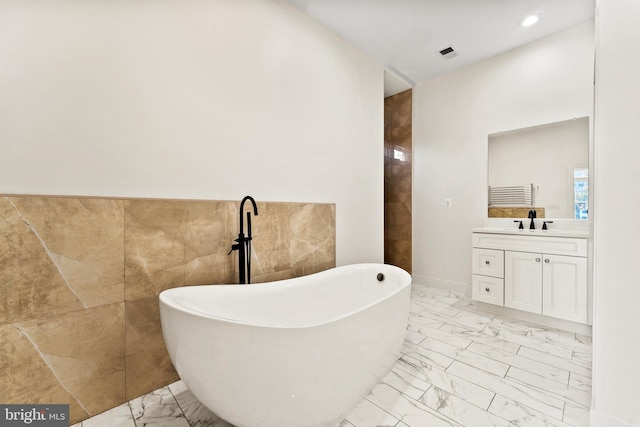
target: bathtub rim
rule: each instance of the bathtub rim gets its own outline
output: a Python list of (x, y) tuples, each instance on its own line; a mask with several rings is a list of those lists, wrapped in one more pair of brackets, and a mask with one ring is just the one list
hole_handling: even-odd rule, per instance
[[(411, 286), (412, 277), (408, 272), (401, 268), (393, 265), (380, 263), (357, 263), (337, 267), (304, 276), (270, 282), (247, 285), (235, 284), (215, 284), (185, 286), (167, 289), (161, 292), (158, 297), (161, 310), (163, 304), (169, 308), (174, 309), (188, 315), (210, 320), (215, 320), (242, 326), (270, 329), (301, 329), (317, 327), (341, 320), (352, 316), (395, 296)], [(183, 305), (175, 300), (175, 294), (187, 288), (230, 289), (245, 289), (249, 291), (252, 286), (258, 286), (262, 289), (283, 286), (283, 282), (287, 282), (287, 286), (305, 286), (311, 284), (307, 282), (315, 276), (322, 275), (334, 270), (358, 267), (366, 268), (371, 266), (390, 268), (397, 271), (400, 276), (400, 285), (387, 294), (355, 309), (323, 321), (313, 323), (285, 325), (246, 321), (212, 314)]]

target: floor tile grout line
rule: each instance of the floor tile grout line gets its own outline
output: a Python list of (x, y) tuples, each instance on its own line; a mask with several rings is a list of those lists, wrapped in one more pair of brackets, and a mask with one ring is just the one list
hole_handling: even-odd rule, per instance
[[(487, 375), (495, 376), (499, 380), (505, 380), (507, 385), (514, 387), (511, 383), (514, 383), (536, 392), (546, 395), (564, 404), (566, 403), (566, 399), (553, 396), (549, 393), (545, 391), (541, 390), (522, 382), (516, 381), (512, 378), (503, 377), (484, 371)], [(502, 395), (482, 384), (466, 380), (484, 389), (494, 393)], [(461, 361), (456, 361), (466, 365), (472, 368), (480, 370), (480, 369)], [(453, 373), (447, 372), (448, 374), (460, 379), (464, 379), (463, 378)], [(510, 398), (508, 399), (521, 403), (514, 399)], [(508, 398), (506, 395), (502, 397)]]
[[(549, 390), (542, 387), (536, 385), (530, 384), (522, 380), (512, 377), (505, 377), (505, 379), (527, 387), (533, 390), (538, 392), (549, 396), (559, 400), (563, 402), (563, 409), (567, 402), (582, 407), (585, 406), (579, 402), (578, 402), (567, 396), (562, 395), (555, 391)], [(576, 391), (587, 394), (591, 395), (592, 394), (583, 391), (574, 389)], [(567, 385), (567, 391), (571, 390)]]
[(166, 387), (173, 398), (185, 419), (188, 425), (191, 426), (191, 422), (190, 421), (187, 417), (182, 406), (178, 400), (174, 393), (169, 386), (168, 384)]
[(494, 401), (497, 394), (497, 393), (494, 392), (494, 394), (490, 402), (489, 403), (489, 404), (485, 410), (485, 411), (489, 412), (489, 408), (490, 408), (493, 402)]
[[(562, 359), (569, 363), (572, 363), (574, 362), (570, 359), (562, 358), (562, 357), (555, 355), (547, 353), (545, 353), (538, 349), (536, 349), (521, 345), (519, 350), (518, 351), (517, 355), (518, 355), (529, 360), (533, 360), (535, 361), (537, 360), (535, 359), (522, 355), (519, 354), (520, 350), (524, 347), (528, 349), (533, 350), (544, 353), (547, 356), (551, 356), (556, 357), (560, 359)], [(568, 369), (562, 368), (552, 364), (546, 362), (542, 360), (538, 360), (541, 363), (555, 368), (562, 369), (569, 371), (570, 373), (574, 371), (572, 371)], [(588, 368), (582, 365), (574, 363), (576, 366), (582, 368), (592, 371), (592, 368)]]
[[(399, 393), (406, 398), (411, 403), (416, 402), (428, 408), (432, 411), (436, 413), (441, 417), (443, 417), (446, 421), (450, 421), (459, 424), (455, 419), (453, 419), (437, 410), (427, 405), (421, 400), (427, 392), (429, 390), (432, 388), (436, 388), (442, 390), (438, 387), (432, 384), (423, 394), (420, 399), (414, 399), (410, 396), (409, 396), (402, 392)], [(449, 393), (463, 400), (465, 400), (452, 393)], [(403, 421), (404, 416), (400, 418), (400, 422), (405, 422)], [(390, 385), (384, 383), (388, 386)]]
[[(563, 407), (563, 414), (562, 419), (557, 418), (552, 415), (536, 409), (531, 407), (530, 406), (503, 395), (497, 392), (491, 402), (492, 403), (496, 396), (499, 396), (506, 400), (512, 401), (517, 405), (525, 408), (528, 410), (533, 411), (540, 414), (546, 418), (550, 418), (553, 420), (561, 422), (568, 424), (564, 419), (564, 409), (566, 406), (566, 402), (564, 402)], [(500, 415), (493, 412), (489, 411), (490, 405), (486, 411), (512, 424), (512, 421)], [(546, 421), (544, 425), (547, 425)]]
[[(571, 362), (574, 360), (571, 358), (564, 357), (558, 354), (555, 354), (542, 351), (539, 347), (536, 347), (536, 343), (532, 343), (529, 345), (524, 344), (513, 341), (503, 340), (504, 341), (511, 342), (514, 344), (520, 345), (520, 347), (525, 347), (529, 349), (539, 351), (549, 355), (557, 357), (561, 359)], [(547, 344), (554, 345), (556, 344), (555, 343), (549, 343)], [(572, 353), (573, 355), (573, 349), (572, 351), (571, 349)], [(493, 335), (489, 335), (487, 336), (491, 336)]]
[[(442, 356), (447, 357), (452, 359), (454, 360), (448, 364), (447, 369), (453, 362), (454, 361), (458, 361), (463, 363), (467, 363), (464, 360), (454, 357), (448, 355), (440, 352), (439, 351), (430, 349), (426, 347), (421, 347), (425, 349), (436, 353)], [(501, 362), (493, 359), (487, 356), (476, 353), (469, 350), (462, 349), (458, 347), (454, 346), (452, 346), (462, 350), (468, 351), (470, 352), (477, 355), (488, 359), (498, 363), (501, 363), (510, 367), (511, 365), (504, 362)], [(489, 373), (493, 373), (489, 371), (478, 366), (477, 368)], [(420, 344), (416, 344), (419, 346), (421, 345)], [(423, 338), (423, 340), (421, 342), (425, 340)], [(447, 344), (449, 343), (444, 343)], [(457, 356), (457, 351), (456, 354)]]
[[(516, 368), (538, 375), (551, 381), (554, 381), (562, 385), (569, 385), (569, 374), (571, 374), (571, 371), (561, 368), (546, 364), (546, 365), (550, 367), (567, 373), (567, 382), (566, 384), (560, 381), (558, 381), (548, 376), (538, 374), (538, 373), (521, 367), (515, 366)], [(510, 368), (514, 366), (513, 364), (499, 360), (496, 358), (478, 353), (472, 349), (467, 349), (467, 351), (486, 357), (497, 362), (503, 363), (509, 365), (509, 368), (505, 374), (505, 378)], [(524, 357), (517, 354), (512, 354), (512, 356), (517, 356), (527, 360), (544, 364), (545, 363), (533, 359)]]
[[(555, 381), (556, 383), (566, 387), (567, 392), (568, 391), (572, 390), (579, 393), (585, 393), (590, 395), (593, 393), (592, 392), (584, 390), (571, 386), (569, 382), (567, 384), (563, 384), (559, 382)], [(546, 381), (548, 380), (547, 378), (540, 375), (536, 373), (528, 371), (525, 371), (528, 373), (532, 375), (534, 375), (541, 378)], [(513, 377), (509, 377), (510, 380), (523, 382), (521, 383), (525, 384), (529, 384), (528, 383), (518, 380), (517, 379)], [(581, 406), (578, 402), (573, 402)], [(549, 393), (554, 393), (553, 391), (549, 391)], [(533, 387), (537, 386), (531, 385), (529, 386)], [(545, 390), (547, 389), (543, 389), (540, 387), (541, 390)], [(562, 400), (568, 400), (566, 398)], [(552, 381), (554, 380), (550, 380), (548, 381)], [(522, 368), (517, 368), (520, 369)]]
[(131, 405), (130, 401), (127, 401), (126, 403), (128, 408), (131, 415), (131, 419), (133, 423), (134, 426), (137, 427), (138, 425), (138, 424), (135, 419), (135, 417), (133, 413), (133, 409)]
[[(397, 425), (401, 420), (401, 418), (399, 418), (394, 415), (371, 400), (368, 398), (371, 393), (370, 391), (370, 393), (365, 399), (370, 403), (390, 416), (398, 420), (398, 423), (395, 424)], [(344, 419), (348, 420), (348, 416)]]

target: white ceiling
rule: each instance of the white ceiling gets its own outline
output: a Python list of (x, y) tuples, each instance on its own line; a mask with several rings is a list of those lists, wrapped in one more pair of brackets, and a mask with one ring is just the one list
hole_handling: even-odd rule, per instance
[[(396, 93), (435, 76), (493, 56), (594, 18), (595, 0), (288, 0), (293, 4), (316, 19), (379, 63), (387, 70), (385, 77), (385, 97), (390, 91)], [(541, 18), (533, 27), (521, 27), (520, 22), (533, 13)], [(437, 52), (451, 45), (458, 53), (452, 58), (444, 58)]]

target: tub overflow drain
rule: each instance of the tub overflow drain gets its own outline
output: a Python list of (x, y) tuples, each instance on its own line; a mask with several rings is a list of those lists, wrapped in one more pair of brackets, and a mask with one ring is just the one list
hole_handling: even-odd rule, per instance
[(377, 280), (381, 282), (382, 281), (384, 280), (384, 275), (382, 273), (378, 273), (376, 277), (377, 277)]

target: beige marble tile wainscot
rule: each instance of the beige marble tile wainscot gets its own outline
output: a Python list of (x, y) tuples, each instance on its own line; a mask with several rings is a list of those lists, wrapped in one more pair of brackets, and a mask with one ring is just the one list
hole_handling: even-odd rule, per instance
[[(129, 199), (114, 198), (23, 195), (0, 195), (0, 367), (0, 387), (3, 403), (69, 403), (73, 424), (178, 380), (167, 354), (161, 332), (157, 297), (162, 290), (181, 286), (237, 282), (236, 254), (226, 255), (231, 244), (237, 236), (238, 202), (205, 200)], [(305, 275), (335, 266), (335, 204), (258, 202), (259, 214), (253, 221), (252, 283), (257, 283)]]

